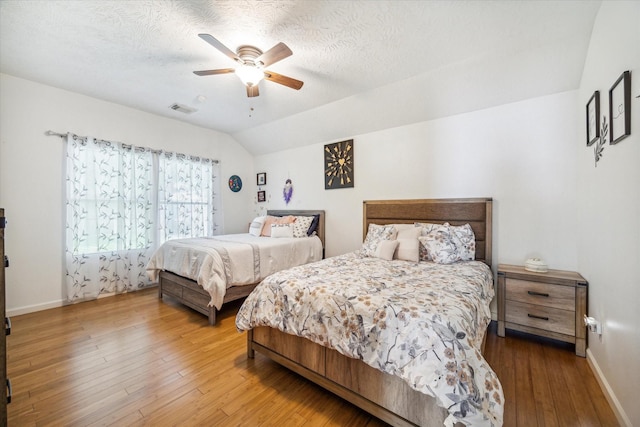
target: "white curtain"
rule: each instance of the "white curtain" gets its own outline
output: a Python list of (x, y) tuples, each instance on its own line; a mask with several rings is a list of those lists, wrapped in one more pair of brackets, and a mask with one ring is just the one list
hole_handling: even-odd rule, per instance
[(221, 211), (219, 204), (220, 197), (215, 193), (219, 186), (219, 167), (218, 163), (208, 159), (167, 152), (162, 152), (159, 157), (158, 221), (159, 239), (160, 243), (173, 238), (182, 238), (196, 236), (208, 236), (220, 234)]
[(217, 162), (171, 153), (165, 153), (119, 143), (92, 139), (68, 134), (67, 139), (66, 170), (66, 291), (68, 302), (97, 298), (100, 293), (122, 293), (152, 285), (146, 274), (146, 265), (158, 245), (169, 238), (212, 235), (218, 229), (216, 215), (219, 211)]

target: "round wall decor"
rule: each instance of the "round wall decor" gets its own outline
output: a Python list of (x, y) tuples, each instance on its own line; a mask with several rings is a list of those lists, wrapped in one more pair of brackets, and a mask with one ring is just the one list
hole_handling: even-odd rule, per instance
[(229, 179), (229, 187), (231, 191), (235, 192), (239, 192), (242, 188), (242, 181), (240, 177), (236, 175), (232, 175)]

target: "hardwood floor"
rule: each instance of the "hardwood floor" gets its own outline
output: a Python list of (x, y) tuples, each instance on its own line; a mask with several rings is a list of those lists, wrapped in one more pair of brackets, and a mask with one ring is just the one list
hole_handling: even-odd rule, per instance
[[(9, 426), (73, 425), (78, 426), (118, 425), (299, 426), (385, 426), (382, 422), (296, 375), (259, 354), (252, 360), (246, 358), (246, 337), (235, 330), (234, 319), (239, 303), (231, 303), (219, 314), (217, 327), (208, 326), (206, 317), (169, 300), (159, 301), (155, 288), (144, 291), (13, 317), (12, 333), (8, 338), (8, 373), (13, 385), (13, 401), (8, 406)], [(585, 359), (577, 357), (567, 347), (546, 341), (531, 341), (514, 334), (500, 338), (490, 331), (487, 344), (487, 359), (502, 381), (506, 397), (505, 426), (618, 426), (617, 422)]]

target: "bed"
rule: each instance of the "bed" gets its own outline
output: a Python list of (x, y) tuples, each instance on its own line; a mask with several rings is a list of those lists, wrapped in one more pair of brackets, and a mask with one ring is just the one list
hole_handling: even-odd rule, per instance
[(165, 295), (207, 316), (210, 325), (215, 325), (217, 312), (224, 304), (247, 296), (264, 277), (276, 271), (305, 263), (319, 260), (324, 257), (325, 221), (325, 212), (321, 210), (268, 210), (266, 215), (280, 217), (291, 215), (312, 217), (317, 215), (318, 221), (314, 235), (306, 238), (281, 238), (257, 237), (246, 234), (215, 236), (211, 238), (200, 238), (171, 240), (162, 245), (152, 257), (147, 267), (147, 272), (151, 279), (158, 282), (158, 295), (161, 300)]
[[(493, 296), (493, 276), (491, 272), (492, 200), (488, 198), (444, 199), (365, 201), (363, 205), (363, 237), (370, 229), (370, 224), (382, 225), (424, 223), (461, 225), (468, 224), (474, 230), (475, 260), (438, 267), (435, 263), (379, 260), (351, 253), (277, 273), (269, 277), (250, 294), (236, 316), (236, 325), (240, 331), (247, 330), (247, 356), (252, 358), (257, 351), (394, 426), (501, 425), (504, 400), (499, 381), (481, 354), (490, 317), (489, 303)], [(468, 267), (478, 271), (479, 282), (466, 270), (451, 279), (439, 269), (459, 270)], [(446, 288), (455, 289), (457, 297), (465, 295), (459, 303), (451, 304), (441, 297)], [(429, 288), (422, 291), (422, 272), (434, 269)], [(393, 331), (407, 340), (385, 340), (386, 331)], [(442, 306), (423, 304), (423, 300), (440, 301)], [(329, 295), (333, 309), (326, 306), (324, 294)], [(415, 297), (405, 290), (415, 285), (409, 292), (426, 292)], [(467, 323), (473, 326), (465, 330), (459, 326)], [(360, 311), (369, 301), (373, 307)], [(351, 264), (353, 258), (365, 264)], [(383, 296), (384, 305), (379, 303), (378, 295)], [(410, 305), (401, 306), (403, 297)], [(434, 311), (422, 317), (427, 308)], [(401, 324), (409, 325), (409, 329), (400, 329)], [(356, 275), (350, 276), (350, 269), (355, 269)], [(460, 317), (447, 317), (450, 312)], [(360, 287), (359, 293), (351, 290)], [(332, 335), (334, 329), (341, 332)]]

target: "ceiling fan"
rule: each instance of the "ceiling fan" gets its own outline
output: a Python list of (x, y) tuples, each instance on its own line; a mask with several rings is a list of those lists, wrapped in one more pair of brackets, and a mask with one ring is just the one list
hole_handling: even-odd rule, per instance
[(303, 82), (289, 77), (266, 70), (265, 68), (293, 54), (287, 45), (281, 42), (276, 45), (264, 53), (259, 49), (253, 46), (245, 45), (238, 47), (235, 53), (228, 48), (215, 38), (208, 34), (199, 34), (199, 37), (235, 61), (239, 64), (236, 68), (229, 68), (210, 70), (194, 71), (194, 75), (203, 76), (220, 74), (235, 73), (246, 86), (247, 96), (252, 97), (259, 96), (258, 84), (263, 79), (269, 80), (282, 85), (298, 90), (303, 86)]

